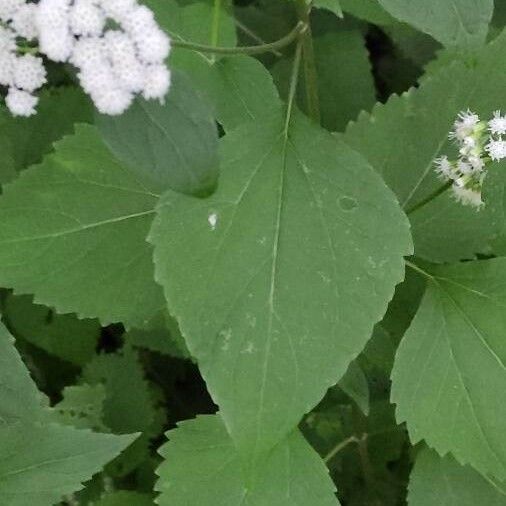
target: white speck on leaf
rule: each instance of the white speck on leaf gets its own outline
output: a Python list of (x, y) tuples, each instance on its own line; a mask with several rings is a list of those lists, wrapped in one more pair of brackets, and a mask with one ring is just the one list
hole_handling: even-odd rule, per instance
[(212, 230), (215, 230), (217, 225), (218, 219), (218, 215), (215, 213), (211, 213), (208, 217), (208, 222), (211, 227)]

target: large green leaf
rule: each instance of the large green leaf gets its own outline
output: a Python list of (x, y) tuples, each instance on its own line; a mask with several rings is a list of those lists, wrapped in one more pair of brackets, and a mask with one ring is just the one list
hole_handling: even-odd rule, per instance
[(192, 356), (196, 357), (211, 394), (220, 407), (227, 427), (242, 452), (255, 453), (270, 449), (294, 427), (302, 415), (317, 403), (329, 386), (337, 382), (371, 335), (373, 325), (381, 318), (397, 284), (404, 275), (403, 257), (412, 251), (407, 221), (394, 198), (377, 175), (361, 157), (298, 113), (285, 137), (283, 119), (277, 115), (260, 123), (245, 125), (224, 138), (221, 152), (223, 161), (221, 183), (216, 194), (209, 199), (201, 200), (170, 192), (163, 198), (149, 239), (155, 246), (156, 278), (164, 287), (170, 311), (178, 320)]
[(80, 489), (83, 482), (88, 480), (108, 462), (130, 444), (135, 437), (131, 435), (118, 436), (91, 432), (53, 424), (43, 426), (27, 422), (0, 427), (0, 492), (0, 503), (11, 506), (50, 506), (58, 502), (64, 495)]
[(0, 200), (0, 285), (13, 288), (18, 293), (35, 293), (35, 301), (54, 307), (60, 312), (75, 312), (84, 317), (99, 317), (103, 323), (119, 321), (141, 323), (157, 312), (164, 305), (161, 290), (153, 281), (152, 249), (145, 239), (151, 223), (158, 197), (148, 190), (111, 156), (94, 127), (80, 125), (76, 134), (58, 143), (55, 154), (48, 156), (42, 164), (24, 172), (14, 183), (6, 186)]
[(19, 171), (42, 160), (43, 155), (51, 151), (53, 143), (65, 135), (73, 132), (74, 123), (82, 122), (92, 122), (93, 114), (90, 102), (83, 92), (75, 88), (61, 88), (42, 92), (36, 114), (28, 118), (20, 117), (15, 117), (5, 108), (0, 108), (0, 184), (4, 184), (13, 180)]
[(215, 187), (218, 174), (218, 134), (216, 124), (209, 108), (192, 86), (188, 78), (179, 72), (173, 72), (171, 88), (163, 104), (153, 100), (147, 101), (139, 99), (124, 113), (119, 116), (98, 115), (97, 124), (105, 142), (115, 156), (129, 168), (135, 176), (154, 192), (163, 192), (168, 188), (185, 193), (199, 195), (209, 194)]
[(430, 271), (427, 289), (421, 305), (398, 350), (392, 376), (392, 399), (397, 405), (398, 422), (406, 421), (413, 443), (424, 439), (442, 455), (451, 451), (461, 463), (470, 464), (483, 473), (492, 474), (501, 479), (506, 478), (506, 370), (506, 259), (501, 258), (484, 261), (469, 262), (448, 266), (434, 267)]
[(378, 0), (385, 10), (397, 19), (410, 24), (422, 31), (429, 34), (446, 46), (458, 46), (469, 47), (484, 43), (488, 32), (488, 26), (491, 20), (494, 8), (493, 0), (405, 0)]
[(408, 501), (410, 506), (475, 506), (479, 505), (494, 506), (504, 506), (506, 502), (506, 485), (481, 475), (469, 466), (461, 466), (449, 455), (443, 458), (439, 457), (436, 452), (425, 449), (417, 457), (416, 463), (410, 479)]
[(252, 481), (248, 482), (242, 470), (242, 463), (232, 440), (228, 434), (220, 417), (216, 416), (202, 416), (194, 420), (181, 423), (178, 429), (168, 432), (169, 441), (161, 448), (160, 453), (165, 460), (158, 469), (159, 480), (156, 488), (161, 494), (158, 499), (158, 505), (165, 506), (183, 504), (197, 504), (201, 506), (223, 505), (230, 506), (306, 506), (310, 504), (321, 506), (336, 506), (338, 502), (334, 494), (334, 486), (322, 461), (306, 442), (297, 430), (276, 447), (263, 463)]
[[(203, 93), (213, 108), (216, 117), (226, 130), (234, 128), (240, 124), (265, 117), (273, 108), (280, 106), (278, 94), (269, 73), (258, 60), (247, 56), (219, 57), (186, 49), (175, 48), (171, 54), (170, 65), (185, 72), (199, 91)], [(162, 2), (158, 0), (149, 0), (148, 4), (154, 9), (159, 22), (174, 39), (197, 43), (208, 44), (212, 42), (210, 29), (213, 18), (213, 6), (200, 3), (181, 8), (174, 1)], [(224, 10), (220, 15), (217, 45), (231, 47), (236, 45), (234, 20)]]
[[(502, 57), (506, 48), (506, 36), (503, 35), (484, 49), (477, 57), (472, 68), (458, 62), (427, 79), (418, 90), (412, 90), (400, 97), (394, 95), (386, 105), (377, 104), (371, 115), (362, 114), (357, 123), (350, 125), (344, 138), (347, 143), (363, 154), (382, 175), (405, 209), (410, 210), (442, 186), (434, 170), (434, 159), (444, 154), (451, 156), (456, 155), (456, 149), (448, 139), (448, 134), (459, 111), (470, 108), (480, 114), (485, 119), (489, 119), (503, 99), (503, 90), (506, 85), (506, 61)], [(487, 207), (480, 212), (457, 203), (448, 191), (410, 214), (416, 254), (431, 261), (442, 262), (474, 257), (478, 252), (488, 251), (490, 240), (505, 226), (496, 216), (493, 206), (503, 206), (497, 197), (487, 196)]]

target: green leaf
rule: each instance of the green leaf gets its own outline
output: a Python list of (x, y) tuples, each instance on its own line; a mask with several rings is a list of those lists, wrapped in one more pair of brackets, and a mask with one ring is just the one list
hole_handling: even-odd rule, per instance
[(13, 344), (13, 340), (4, 327), (0, 326), (0, 456), (0, 504), (7, 504), (11, 506), (50, 506), (61, 499), (63, 495), (82, 488), (81, 484), (89, 479), (136, 438), (135, 434), (120, 436), (93, 433), (51, 423), (44, 398), (37, 390), (17, 352)]
[(385, 10), (394, 17), (413, 26), (421, 31), (429, 34), (446, 46), (461, 46), (465, 48), (484, 44), (488, 31), (488, 26), (491, 20), (494, 8), (493, 0), (481, 0), (477, 2), (473, 0), (426, 0), (422, 1), (416, 0), (378, 0)]
[(82, 483), (88, 480), (110, 460), (117, 455), (135, 439), (135, 435), (116, 436), (91, 432), (58, 425), (48, 425), (42, 426), (27, 422), (0, 427), (0, 453), (3, 457), (0, 462), (0, 503), (11, 506), (50, 506), (61, 500), (63, 496), (82, 488)]
[(431, 268), (426, 292), (420, 307), (398, 350), (392, 376), (392, 399), (397, 405), (397, 418), (400, 423), (406, 421), (413, 444), (423, 439), (441, 455), (452, 452), (460, 463), (470, 464), (485, 474), (491, 474), (501, 479), (506, 478), (506, 442), (504, 435), (506, 424), (506, 342), (504, 338), (506, 330), (506, 259), (501, 258)]
[(481, 504), (488, 506), (503, 506), (506, 502), (506, 485), (481, 475), (469, 466), (460, 466), (450, 455), (442, 458), (435, 452), (425, 448), (417, 457), (416, 463), (410, 479), (408, 503), (412, 506), (475, 506)]
[(135, 432), (142, 432), (141, 436), (126, 451), (122, 456), (108, 466), (108, 471), (115, 475), (124, 476), (136, 467), (148, 456), (150, 441), (154, 436), (158, 436), (165, 421), (155, 407), (155, 397), (144, 377), (144, 373), (135, 351), (127, 348), (120, 354), (102, 354), (87, 365), (83, 372), (83, 380), (93, 385), (102, 384), (105, 388), (105, 398), (103, 404), (103, 423), (115, 433), (120, 434)]
[(93, 505), (98, 506), (154, 506), (154, 502), (151, 496), (148, 495), (130, 491), (114, 491), (102, 496), (100, 500)]
[(169, 188), (180, 192), (197, 195), (206, 195), (214, 189), (218, 174), (218, 134), (216, 125), (209, 108), (193, 88), (187, 77), (178, 72), (173, 72), (171, 89), (163, 105), (155, 101), (136, 100), (126, 112), (119, 116), (97, 115), (97, 124), (105, 143), (118, 160), (131, 170), (135, 176), (154, 192), (162, 192)]
[(69, 137), (57, 144), (56, 153), (47, 157), (42, 165), (27, 170), (13, 183), (6, 186), (0, 200), (0, 286), (15, 288), (16, 293), (35, 293), (35, 302), (55, 307), (58, 312), (74, 312), (83, 317), (98, 317), (104, 323), (122, 321), (132, 324), (145, 322), (164, 305), (161, 290), (153, 281), (152, 249), (145, 240), (154, 212), (158, 197), (150, 192), (110, 155), (93, 127), (80, 125), (75, 136)]
[(94, 385), (82, 384), (84, 385), (70, 386), (66, 387), (62, 392), (63, 398), (55, 407), (48, 410), (48, 418), (62, 425), (72, 426), (79, 429), (90, 429), (96, 432), (109, 432), (109, 429), (102, 423), (103, 411), (103, 404), (105, 400), (106, 394), (104, 386), (100, 384)]
[(169, 355), (178, 358), (186, 359), (190, 358), (184, 339), (180, 332), (177, 322), (168, 314), (166, 310), (162, 310), (150, 320), (147, 324), (140, 328), (134, 328), (129, 330), (124, 337), (126, 343), (132, 346), (143, 348), (159, 353)]
[[(315, 61), (318, 78), (318, 90), (322, 120), (322, 125), (330, 131), (340, 131), (344, 130), (349, 121), (356, 119), (360, 111), (370, 109), (375, 103), (375, 91), (369, 56), (361, 29), (344, 29), (343, 30), (330, 32), (314, 38)], [(289, 59), (284, 58), (275, 65), (272, 71), (283, 96), (288, 96), (289, 86), (293, 63), (293, 58)], [(301, 71), (298, 99), (301, 108), (306, 109), (305, 103), (306, 99), (305, 82)]]
[(340, 0), (343, 11), (365, 21), (382, 26), (387, 26), (396, 22), (383, 8), (378, 2), (378, 0)]
[(14, 180), (19, 171), (41, 161), (44, 154), (51, 151), (53, 143), (64, 136), (73, 132), (74, 124), (80, 122), (92, 122), (93, 114), (89, 99), (79, 90), (75, 88), (60, 88), (60, 89), (42, 92), (37, 109), (37, 114), (28, 118), (14, 117), (6, 108), (0, 108), (0, 185)]
[(343, 12), (340, 4), (340, 0), (314, 0), (313, 7), (318, 8), (325, 9), (335, 14), (342, 19), (343, 16)]
[(323, 463), (298, 431), (293, 432), (286, 440), (279, 444), (265, 460), (251, 484), (246, 481), (242, 469), (242, 463), (220, 417), (216, 416), (201, 416), (194, 420), (181, 423), (177, 429), (167, 433), (170, 441), (160, 448), (160, 453), (165, 460), (156, 472), (160, 478), (156, 487), (161, 494), (157, 500), (160, 506), (183, 504), (242, 506), (306, 506), (310, 504), (321, 506), (335, 506), (339, 504), (334, 494), (334, 486)]
[(296, 424), (302, 415), (317, 403), (329, 386), (336, 383), (371, 335), (373, 325), (381, 318), (397, 284), (404, 275), (403, 255), (411, 253), (411, 241), (406, 220), (393, 196), (363, 158), (297, 113), (285, 138), (283, 118), (276, 116), (261, 123), (247, 125), (224, 137), (222, 145), (222, 169), (221, 184), (216, 194), (204, 201), (170, 192), (163, 198), (149, 239), (155, 246), (156, 279), (164, 286), (170, 312), (177, 318), (192, 356), (196, 357), (211, 394), (220, 407), (227, 427), (242, 453), (261, 453), (279, 442)]
[[(506, 85), (506, 62), (502, 57), (506, 48), (506, 36), (503, 35), (488, 46), (478, 55), (472, 68), (458, 61), (423, 82), (422, 86), (399, 97), (394, 95), (386, 105), (378, 104), (370, 115), (362, 114), (357, 123), (350, 125), (344, 137), (345, 142), (364, 155), (396, 194), (403, 207), (408, 211), (441, 188), (442, 184), (434, 170), (434, 159), (444, 154), (453, 157), (457, 150), (448, 139), (448, 134), (459, 111), (470, 108), (488, 120), (502, 99), (502, 90)], [(490, 242), (504, 226), (504, 222), (497, 219), (495, 207), (502, 207), (502, 199), (491, 195), (486, 195), (487, 207), (481, 212), (456, 202), (448, 190), (425, 206), (409, 214), (417, 256), (436, 262), (448, 262), (475, 257), (477, 253), (488, 251)], [(488, 193), (494, 193), (489, 191), (487, 177), (485, 184)], [(498, 183), (493, 180), (492, 189)]]
[(94, 354), (102, 330), (97, 320), (87, 320), (77, 319), (75, 315), (56, 315), (53, 310), (43, 306), (33, 304), (30, 296), (16, 296), (9, 294), (6, 299), (4, 307), (4, 316), (7, 320), (11, 329), (15, 335), (22, 338), (52, 354), (79, 366), (85, 364)]
[(42, 405), (47, 402), (44, 397), (36, 388), (29, 374), (14, 345), (14, 340), (7, 330), (4, 325), (0, 323), (0, 427), (5, 424), (10, 424), (22, 420), (31, 420), (36, 419), (41, 411)]
[[(259, 61), (247, 56), (217, 57), (198, 52), (175, 48), (172, 52), (170, 60), (171, 67), (184, 71), (189, 77), (196, 88), (203, 93), (212, 107), (216, 118), (223, 126), (225, 130), (233, 129), (241, 124), (255, 119), (260, 120), (271, 112), (273, 108), (279, 108), (281, 104), (271, 76)], [(210, 44), (210, 33), (205, 32), (212, 26), (213, 6), (200, 3), (182, 8), (173, 2), (164, 2), (162, 9), (158, 0), (150, 0), (149, 4), (154, 8), (159, 23), (175, 38), (180, 40), (206, 44)], [(236, 44), (234, 21), (227, 12), (222, 12), (220, 17), (218, 45), (233, 48)]]
[(369, 389), (366, 376), (358, 363), (354, 360), (350, 365), (347, 371), (338, 384), (344, 392), (354, 401), (365, 415), (368, 415), (369, 411)]

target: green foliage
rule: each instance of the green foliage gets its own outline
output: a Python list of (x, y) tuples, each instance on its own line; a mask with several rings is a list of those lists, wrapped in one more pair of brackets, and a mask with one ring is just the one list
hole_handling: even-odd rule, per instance
[[(370, 336), (373, 324), (381, 318), (395, 286), (403, 277), (402, 255), (411, 253), (411, 242), (406, 220), (391, 194), (363, 159), (297, 114), (286, 135), (282, 118), (274, 117), (260, 125), (250, 124), (225, 137), (222, 146), (222, 171), (220, 188), (210, 199), (199, 200), (170, 192), (162, 199), (150, 238), (155, 248), (156, 277), (164, 286), (170, 309), (177, 318), (191, 353), (195, 356), (214, 399), (220, 406), (227, 427), (242, 453), (255, 455), (270, 449), (287, 434), (307, 408), (315, 404), (327, 388), (339, 379)], [(360, 297), (360, 308), (352, 302), (341, 310), (338, 318), (333, 309), (343, 297)], [(178, 264), (166, 260), (179, 258)]]
[(489, 24), (491, 20), (494, 8), (493, 0), (481, 0), (477, 2), (473, 0), (425, 0), (421, 2), (417, 0), (378, 0), (382, 7), (394, 17), (413, 26), (422, 31), (429, 34), (446, 46), (459, 46), (467, 48), (485, 43)]
[(129, 323), (142, 323), (163, 306), (161, 290), (154, 282), (150, 247), (145, 240), (157, 201), (157, 196), (149, 191), (120, 163), (112, 157), (94, 127), (81, 125), (74, 136), (68, 137), (56, 145), (56, 152), (45, 159), (42, 165), (26, 170), (15, 182), (5, 187), (0, 200), (0, 282), (18, 293), (35, 293), (35, 302), (48, 304), (60, 312), (75, 312), (84, 317), (99, 317), (103, 323), (122, 321)]
[(50, 506), (67, 494), (75, 491), (107, 462), (117, 455), (136, 438), (131, 435), (118, 436), (94, 433), (88, 430), (80, 430), (53, 423), (47, 416), (44, 399), (35, 386), (14, 346), (13, 339), (2, 325), (0, 329), (0, 355), (2, 363), (0, 369), (0, 414), (1, 418), (0, 431), (0, 452), (4, 457), (0, 463), (0, 499), (2, 503), (17, 506), (32, 504), (39, 506)]
[(151, 191), (160, 193), (170, 188), (184, 193), (202, 195), (210, 193), (216, 184), (218, 166), (217, 149), (218, 137), (215, 123), (210, 111), (192, 88), (188, 78), (178, 73), (173, 73), (171, 93), (163, 106), (152, 101), (137, 100), (126, 113), (119, 117), (100, 115), (97, 122), (102, 138), (116, 158), (132, 171), (139, 184), (143, 183)]
[(338, 504), (334, 495), (334, 487), (328, 476), (326, 468), (297, 431), (290, 435), (272, 451), (265, 463), (257, 472), (250, 483), (244, 473), (240, 457), (219, 415), (215, 415), (181, 423), (179, 428), (166, 434), (170, 440), (159, 450), (166, 460), (157, 471), (160, 478), (156, 487), (161, 493), (157, 503), (163, 506), (175, 504), (226, 504), (232, 506), (266, 506), (275, 504), (282, 506), (303, 506), (309, 504), (316, 504), (323, 506), (334, 506)]
[[(504, 177), (504, 172), (497, 174), (491, 186), (493, 197), (489, 198), (489, 204), (481, 213), (458, 204), (447, 191), (416, 211), (409, 212), (439, 188), (441, 183), (433, 169), (434, 159), (455, 149), (448, 138), (448, 133), (458, 111), (469, 107), (485, 116), (490, 116), (500, 101), (502, 86), (506, 86), (506, 66), (493, 81), (487, 78), (491, 71), (497, 71), (498, 63), (506, 45), (506, 36), (501, 36), (477, 55), (471, 68), (459, 61), (424, 81), (420, 88), (400, 96), (393, 96), (386, 105), (378, 104), (370, 114), (362, 114), (356, 123), (350, 125), (344, 138), (347, 143), (365, 156), (374, 168), (381, 173), (386, 182), (396, 194), (402, 206), (408, 211), (417, 255), (436, 262), (445, 262), (471, 258), (490, 249), (491, 242), (504, 227), (504, 221), (501, 215), (502, 204), (498, 182)], [(504, 78), (504, 83), (500, 84), (499, 80)]]
[[(506, 505), (506, 165), (484, 157), (491, 130), (502, 130), (485, 123), (506, 104), (506, 10), (499, 1), (492, 14), (492, 0), (144, 0), (173, 42), (167, 64), (173, 81), (164, 101), (137, 99), (122, 116), (100, 116), (80, 88), (83, 70), (43, 59), (48, 71), (35, 116), (12, 117), (7, 87), (0, 88), (0, 475), (0, 506), (275, 506), (357, 506)], [(437, 157), (470, 162), (467, 152), (476, 148), (484, 158), (483, 208), (464, 206), (456, 200), (469, 172), (478, 179), (476, 166), (455, 168), (458, 180), (444, 184), (435, 170)], [(463, 146), (448, 137), (458, 115), (470, 110), (483, 120)], [(21, 52), (38, 57), (37, 41), (18, 41)], [(109, 88), (108, 99), (122, 98)], [(0, 68), (2, 83), (9, 68)], [(157, 37), (144, 41), (158, 46)]]
[(469, 466), (460, 466), (450, 455), (442, 458), (433, 451), (424, 449), (417, 457), (416, 463), (411, 478), (409, 490), (409, 504), (413, 506), (474, 506), (478, 504), (484, 504), (492, 506), (500, 506), (506, 504), (506, 487), (502, 483), (483, 476), (479, 474)]
[(470, 464), (484, 473), (493, 475), (500, 479), (506, 479), (506, 444), (500, 422), (506, 415), (506, 403), (501, 400), (506, 390), (506, 377), (504, 364), (506, 349), (503, 338), (506, 327), (504, 312), (505, 303), (504, 278), (506, 259), (497, 259), (430, 268), (426, 292), (417, 314), (398, 350), (392, 377), (392, 399), (397, 405), (397, 417), (399, 421), (406, 421), (413, 443), (424, 439), (442, 455), (450, 451), (463, 464)]
[[(325, 33), (314, 38), (315, 61), (318, 74), (318, 91), (322, 117), (322, 125), (330, 131), (340, 131), (344, 130), (349, 121), (355, 119), (362, 110), (370, 110), (375, 102), (375, 93), (372, 73), (364, 38), (360, 29), (356, 27)], [(282, 59), (274, 66), (273, 73), (281, 92), (284, 97), (288, 96), (290, 78), (293, 59)], [(306, 108), (306, 82), (301, 74), (299, 87), (298, 100), (302, 109)]]
[(18, 336), (43, 349), (49, 353), (76, 365), (84, 365), (94, 354), (99, 339), (101, 328), (97, 320), (79, 320), (73, 315), (59, 315), (51, 309), (31, 303), (31, 296), (20, 296), (8, 295), (4, 304), (4, 317), (7, 321), (11, 330)]

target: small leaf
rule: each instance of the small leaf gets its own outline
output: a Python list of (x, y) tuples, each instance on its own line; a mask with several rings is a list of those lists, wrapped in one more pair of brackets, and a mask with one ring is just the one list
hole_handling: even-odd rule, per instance
[(35, 293), (35, 302), (54, 307), (59, 313), (74, 312), (83, 317), (100, 318), (103, 323), (122, 321), (132, 324), (145, 322), (164, 305), (161, 290), (153, 281), (152, 249), (145, 240), (159, 196), (149, 191), (112, 157), (100, 139), (95, 127), (80, 125), (75, 136), (68, 137), (57, 144), (55, 153), (47, 157), (42, 164), (26, 171), (13, 183), (6, 186), (0, 200), (0, 286), (15, 288), (16, 293)]
[(506, 485), (481, 475), (469, 466), (461, 466), (449, 455), (442, 458), (435, 452), (425, 448), (417, 457), (415, 466), (410, 478), (408, 502), (410, 506), (476, 506), (481, 504), (488, 506), (503, 506), (506, 502)]
[(214, 189), (217, 180), (219, 163), (217, 155), (218, 143), (218, 132), (209, 108), (193, 88), (187, 77), (178, 72), (173, 72), (171, 87), (164, 104), (137, 99), (127, 111), (119, 116), (97, 115), (97, 124), (105, 143), (118, 160), (131, 170), (135, 176), (154, 192), (162, 192), (169, 188), (184, 193), (198, 195), (206, 195)]
[(21, 296), (7, 295), (4, 307), (4, 317), (8, 320), (11, 330), (18, 336), (52, 354), (79, 366), (85, 364), (95, 353), (101, 331), (101, 327), (97, 320), (85, 320), (79, 319), (74, 315), (58, 315), (52, 309), (31, 303), (31, 296)]
[(494, 8), (493, 0), (451, 0), (378, 0), (384, 9), (395, 18), (412, 25), (416, 28), (431, 35), (445, 46), (460, 46), (466, 48), (483, 44), (486, 38), (489, 24), (491, 20)]
[(369, 411), (369, 389), (367, 379), (359, 364), (355, 361), (350, 364), (350, 365), (347, 371), (338, 384), (344, 392), (353, 400), (365, 415), (368, 415)]
[(403, 255), (411, 253), (411, 242), (406, 219), (392, 195), (363, 159), (298, 113), (286, 138), (284, 134), (284, 119), (276, 115), (260, 123), (244, 125), (222, 140), (222, 175), (219, 190), (209, 199), (201, 200), (169, 192), (163, 199), (149, 239), (155, 246), (156, 277), (164, 287), (170, 311), (177, 319), (192, 356), (196, 357), (211, 394), (220, 407), (227, 427), (242, 453), (263, 453), (280, 441), (321, 398), (328, 387), (336, 383), (371, 335), (373, 326), (382, 316), (397, 284), (404, 275)]
[(306, 506), (310, 504), (321, 506), (335, 506), (339, 504), (334, 494), (334, 486), (322, 461), (306, 442), (297, 430), (276, 447), (258, 469), (252, 483), (247, 482), (242, 472), (242, 463), (219, 415), (198, 417), (197, 419), (180, 423), (178, 429), (166, 433), (170, 440), (160, 449), (160, 453), (165, 460), (157, 471), (159, 478), (156, 488), (161, 494), (157, 501), (160, 506), (170, 506), (178, 504), (197, 504), (201, 506), (223, 505), (232, 506)]
[(504, 337), (506, 330), (506, 258), (492, 259), (431, 268), (427, 289), (421, 305), (398, 350), (392, 375), (392, 399), (397, 405), (397, 418), (400, 423), (406, 421), (413, 444), (423, 439), (441, 455), (452, 452), (460, 463), (471, 465), (483, 473), (493, 475), (500, 479), (506, 479), (506, 442), (504, 435), (506, 428), (506, 344)]

